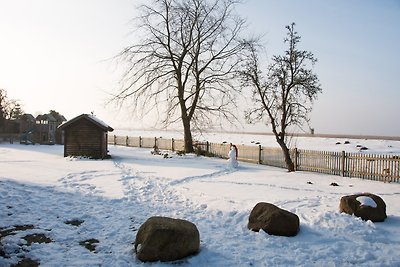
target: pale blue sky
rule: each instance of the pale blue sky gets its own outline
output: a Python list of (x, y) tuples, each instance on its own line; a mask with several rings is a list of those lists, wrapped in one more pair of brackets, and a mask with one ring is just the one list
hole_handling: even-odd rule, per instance
[[(400, 92), (398, 65), (400, 61), (400, 0), (375, 0), (306, 0), (248, 0), (236, 9), (248, 20), (249, 32), (263, 34), (267, 55), (282, 53), (284, 47), (282, 42), (286, 32), (284, 26), (295, 21), (297, 30), (302, 37), (301, 48), (312, 51), (319, 60), (315, 68), (324, 90), (315, 103), (310, 125), (319, 133), (379, 134), (400, 136), (399, 108)], [(102, 61), (115, 55), (135, 37), (128, 34), (131, 29), (129, 20), (135, 16), (135, 6), (138, 1), (126, 0), (113, 1), (109, 0), (0, 0), (0, 88), (6, 89), (10, 97), (20, 100), (25, 110), (33, 114), (54, 109), (62, 113), (68, 118), (92, 111), (115, 128), (120, 126), (133, 127), (142, 126), (134, 120), (129, 120), (122, 110), (119, 114), (111, 106), (105, 107), (106, 92), (118, 88), (119, 72), (112, 63)]]

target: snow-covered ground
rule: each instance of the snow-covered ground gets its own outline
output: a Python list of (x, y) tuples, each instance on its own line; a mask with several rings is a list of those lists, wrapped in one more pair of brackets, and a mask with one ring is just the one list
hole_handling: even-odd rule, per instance
[[(23, 256), (40, 262), (41, 266), (177, 266), (176, 263), (141, 263), (135, 257), (132, 244), (139, 227), (148, 217), (158, 215), (189, 220), (196, 224), (200, 232), (201, 249), (199, 254), (180, 261), (178, 266), (400, 266), (400, 184), (393, 184), (303, 172), (288, 173), (283, 169), (253, 164), (240, 163), (237, 169), (228, 169), (226, 160), (189, 155), (181, 156), (170, 153), (171, 159), (151, 154), (149, 149), (109, 146), (111, 160), (95, 160), (63, 158), (63, 146), (33, 146), (0, 144), (0, 231), (11, 229), (17, 225), (33, 225), (33, 229), (17, 231), (2, 238), (2, 249), (9, 258), (0, 257), (0, 267), (17, 263)], [(252, 208), (260, 201), (272, 203), (297, 214), (300, 219), (300, 233), (294, 237), (271, 236), (262, 231), (257, 233), (247, 230), (248, 217)], [(338, 211), (339, 201), (342, 196), (359, 192), (370, 192), (381, 196), (387, 204), (387, 220), (381, 223), (366, 222)], [(50, 243), (34, 243), (29, 246), (23, 237), (29, 234), (42, 234), (51, 239)], [(91, 252), (78, 243), (91, 239), (98, 240), (95, 251)], [(383, 141), (378, 143), (384, 146), (399, 149), (396, 142), (387, 143)], [(79, 227), (64, 223), (71, 220), (84, 221)], [(365, 139), (363, 144), (373, 150), (380, 151)], [(334, 182), (340, 186), (330, 186)]]

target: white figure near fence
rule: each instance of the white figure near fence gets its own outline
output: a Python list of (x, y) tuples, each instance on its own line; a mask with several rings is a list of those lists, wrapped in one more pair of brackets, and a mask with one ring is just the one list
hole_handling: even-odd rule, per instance
[(237, 168), (238, 166), (237, 155), (238, 157), (238, 150), (236, 146), (231, 144), (230, 149), (228, 153), (228, 167), (231, 168)]

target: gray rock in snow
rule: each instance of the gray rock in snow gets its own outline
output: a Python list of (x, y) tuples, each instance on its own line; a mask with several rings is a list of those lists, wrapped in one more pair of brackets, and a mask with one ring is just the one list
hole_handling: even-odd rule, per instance
[(194, 254), (199, 251), (200, 243), (200, 236), (196, 225), (186, 220), (176, 219), (165, 217), (150, 217), (145, 223), (141, 225), (138, 231), (135, 242), (135, 249), (138, 259), (142, 261), (174, 261)]
[(248, 229), (258, 232), (261, 229), (271, 235), (286, 236), (294, 236), (298, 234), (300, 224), (299, 217), (295, 214), (269, 203), (259, 202), (253, 209), (250, 214), (249, 218)]
[[(386, 211), (386, 205), (382, 198), (376, 195), (369, 193), (363, 193), (359, 194), (344, 196), (340, 199), (340, 212), (342, 212), (362, 218), (364, 220), (370, 220), (373, 222), (383, 222), (387, 218)], [(364, 205), (359, 201), (359, 197), (368, 197), (372, 199), (376, 203), (375, 207), (368, 205)]]

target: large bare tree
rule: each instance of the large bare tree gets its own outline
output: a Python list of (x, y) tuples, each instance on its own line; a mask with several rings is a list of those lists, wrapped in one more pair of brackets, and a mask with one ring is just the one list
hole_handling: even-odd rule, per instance
[(193, 152), (192, 128), (200, 128), (212, 123), (213, 118), (222, 117), (233, 120), (237, 118), (232, 111), (236, 105), (235, 94), (240, 88), (235, 83), (240, 54), (244, 44), (240, 38), (245, 22), (233, 12), (237, 1), (231, 0), (155, 0), (150, 4), (140, 6), (141, 15), (136, 18), (138, 38), (136, 43), (124, 49), (118, 57), (128, 64), (123, 77), (123, 86), (113, 99), (118, 102), (124, 102), (129, 99), (133, 101), (133, 107), (136, 111), (140, 110), (144, 115), (154, 108), (163, 115), (161, 122), (166, 126), (180, 121), (184, 128), (185, 152)]
[(254, 106), (246, 112), (246, 119), (251, 122), (265, 120), (270, 124), (274, 135), (283, 152), (288, 171), (294, 171), (295, 167), (291, 157), (288, 142), (288, 131), (290, 127), (297, 126), (301, 127), (309, 120), (308, 116), (312, 108), (313, 101), (322, 90), (317, 76), (312, 69), (317, 60), (311, 52), (301, 50), (297, 47), (300, 41), (300, 37), (294, 29), (295, 23), (285, 27), (288, 31), (284, 42), (287, 46), (284, 55), (273, 56), (265, 74), (262, 71), (260, 59), (260, 47), (255, 43), (248, 43), (249, 53), (241, 74), (244, 82), (252, 87)]

